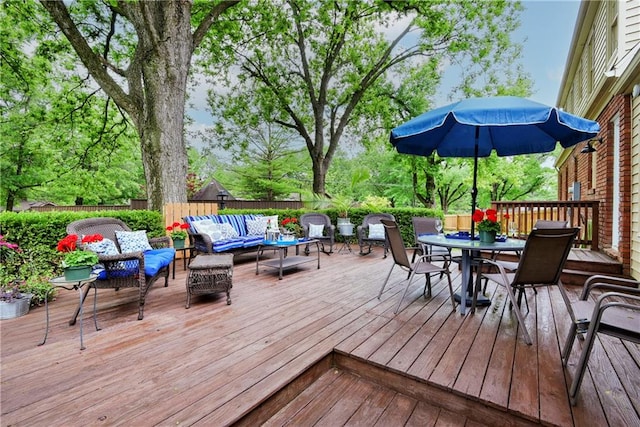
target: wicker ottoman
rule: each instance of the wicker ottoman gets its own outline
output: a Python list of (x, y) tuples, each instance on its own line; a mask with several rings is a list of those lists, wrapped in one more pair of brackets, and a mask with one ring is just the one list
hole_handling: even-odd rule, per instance
[(190, 307), (191, 296), (196, 295), (222, 292), (226, 292), (227, 296), (227, 305), (231, 305), (230, 290), (232, 286), (233, 262), (233, 255), (229, 254), (202, 254), (195, 257), (188, 267), (189, 271), (186, 282), (187, 294), (186, 309)]

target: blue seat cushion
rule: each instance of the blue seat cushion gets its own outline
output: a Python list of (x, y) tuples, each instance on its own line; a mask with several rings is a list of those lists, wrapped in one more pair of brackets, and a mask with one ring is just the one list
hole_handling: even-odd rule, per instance
[(145, 272), (145, 276), (155, 276), (161, 269), (170, 265), (175, 257), (175, 248), (161, 248), (159, 249), (154, 249), (144, 252)]
[(245, 236), (242, 236), (243, 242), (244, 240), (243, 246), (244, 248), (256, 246), (263, 242), (264, 238), (262, 235), (258, 236), (254, 236), (249, 235)]
[(232, 249), (239, 248), (243, 248), (244, 240), (240, 238), (232, 238), (228, 239), (218, 240), (213, 243), (213, 252), (223, 252)]
[[(175, 257), (175, 248), (161, 248), (159, 249), (153, 249), (144, 252), (145, 271), (145, 275), (149, 277), (155, 276), (161, 269), (170, 265)], [(104, 280), (108, 278), (119, 278), (133, 276), (138, 274), (139, 265), (137, 260), (130, 260), (128, 261), (119, 261), (118, 264), (119, 268), (110, 270), (109, 271), (105, 270), (100, 271), (98, 275), (98, 280)]]

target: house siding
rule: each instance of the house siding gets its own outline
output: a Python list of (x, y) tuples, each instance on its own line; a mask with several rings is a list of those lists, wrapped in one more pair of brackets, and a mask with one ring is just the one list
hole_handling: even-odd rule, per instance
[(631, 50), (636, 44), (640, 42), (640, 0), (628, 0), (625, 5), (625, 23), (624, 27), (625, 37), (624, 50), (623, 54), (625, 54)]
[[(632, 97), (632, 87), (640, 83), (640, 72), (638, 46), (640, 42), (640, 0), (627, 0), (617, 2), (617, 8), (604, 1), (595, 2), (583, 1), (560, 92), (558, 103), (571, 113), (597, 120), (602, 128), (598, 136), (602, 142), (595, 144), (596, 152), (589, 154), (581, 153), (583, 144), (564, 151), (557, 162), (559, 187), (558, 195), (561, 200), (571, 199), (568, 189), (576, 181), (581, 183), (581, 200), (596, 200), (600, 202), (598, 235), (599, 249), (623, 263), (623, 273), (640, 280), (640, 96)], [(614, 136), (612, 120), (619, 119), (619, 181), (614, 183)], [(614, 188), (620, 188), (619, 217), (614, 219), (613, 194)], [(617, 10), (617, 40), (611, 40), (611, 12)], [(618, 223), (617, 248), (613, 247), (614, 221)]]
[(631, 257), (630, 274), (635, 278), (640, 280), (640, 96), (636, 96), (632, 101), (632, 136), (631, 159), (632, 168), (631, 171), (631, 245)]

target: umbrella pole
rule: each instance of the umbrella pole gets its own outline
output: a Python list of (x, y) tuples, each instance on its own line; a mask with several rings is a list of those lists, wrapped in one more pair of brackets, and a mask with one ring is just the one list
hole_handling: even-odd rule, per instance
[(475, 230), (475, 225), (473, 221), (473, 215), (476, 209), (477, 193), (477, 173), (478, 163), (479, 141), (479, 126), (476, 126), (475, 131), (474, 161), (473, 178), (473, 184), (471, 193), (472, 199), (472, 208), (471, 213), (472, 217), (471, 222), (471, 238), (473, 241)]

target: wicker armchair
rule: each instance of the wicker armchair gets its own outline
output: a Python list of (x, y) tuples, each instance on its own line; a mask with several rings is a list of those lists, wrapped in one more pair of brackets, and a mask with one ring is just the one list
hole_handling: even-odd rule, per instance
[[(357, 227), (358, 242), (360, 247), (360, 255), (366, 255), (370, 253), (373, 244), (384, 246), (384, 253), (383, 257), (386, 258), (389, 248), (389, 243), (384, 234), (379, 237), (374, 237), (369, 234), (369, 227), (373, 224), (378, 224), (382, 227), (381, 219), (385, 219), (395, 221), (393, 214), (379, 213), (373, 213), (365, 216), (361, 225)], [(365, 247), (367, 247), (367, 252), (363, 251)], [(384, 233), (384, 227), (382, 228), (383, 233)]]
[[(110, 288), (115, 289), (135, 287), (139, 288), (139, 307), (138, 320), (142, 320), (146, 293), (158, 278), (164, 277), (164, 287), (168, 286), (169, 269), (170, 263), (162, 268), (153, 276), (145, 275), (145, 257), (142, 251), (123, 254), (113, 255), (99, 255), (99, 262), (105, 267), (104, 278), (100, 278), (85, 289), (82, 299), (83, 302), (91, 288), (102, 289)], [(98, 217), (79, 220), (71, 223), (67, 226), (67, 234), (77, 234), (80, 240), (83, 235), (100, 234), (105, 238), (111, 239), (119, 248), (118, 241), (115, 234), (116, 230), (121, 231), (132, 231), (129, 227), (119, 219), (107, 217)], [(170, 237), (162, 237), (149, 239), (149, 243), (153, 249), (170, 248)], [(78, 306), (69, 324), (74, 325), (81, 306)], [(136, 269), (133, 273), (131, 268)]]
[[(320, 213), (306, 213), (300, 216), (300, 224), (303, 230), (305, 238), (310, 238), (309, 233), (311, 224), (324, 226), (322, 237), (312, 237), (318, 240), (322, 246), (322, 251), (328, 254), (333, 253), (333, 246), (335, 242), (335, 225), (331, 224), (331, 220), (327, 215)], [(325, 243), (329, 244), (329, 249), (327, 252), (325, 248)]]

